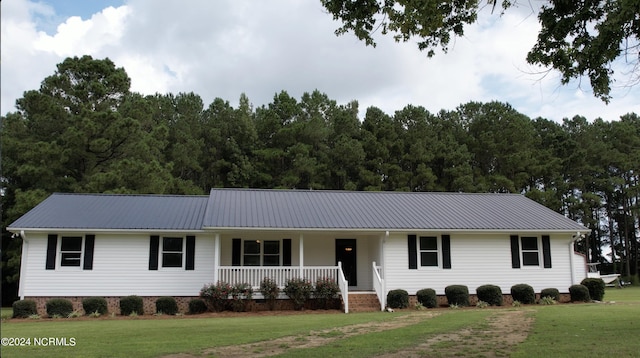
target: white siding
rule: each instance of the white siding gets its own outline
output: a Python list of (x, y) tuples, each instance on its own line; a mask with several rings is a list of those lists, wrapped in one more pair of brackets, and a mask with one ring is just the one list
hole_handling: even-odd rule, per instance
[[(468, 286), (470, 294), (475, 294), (475, 288), (485, 284), (499, 285), (503, 293), (508, 294), (512, 285), (523, 283), (531, 285), (537, 293), (544, 288), (556, 288), (562, 292), (567, 292), (572, 282), (569, 250), (570, 234), (563, 237), (551, 235), (551, 248), (552, 268), (542, 268), (542, 254), (540, 254), (540, 267), (524, 267), (513, 270), (511, 260), (510, 237), (506, 234), (451, 234), (451, 269), (446, 269), (431, 267), (420, 267), (418, 261), (418, 269), (408, 269), (408, 252), (407, 235), (392, 234), (385, 245), (385, 269), (387, 290), (404, 289), (413, 294), (424, 288), (432, 288), (439, 294), (443, 294), (446, 286), (457, 284)], [(574, 264), (580, 265), (579, 261), (575, 259)]]
[[(213, 236), (196, 235), (195, 248), (195, 269), (187, 271), (183, 268), (159, 268), (155, 270), (148, 270), (150, 235), (95, 235), (93, 270), (84, 270), (80, 267), (59, 267), (60, 258), (59, 251), (56, 256), (56, 270), (45, 270), (47, 243), (46, 234), (27, 234), (28, 246), (28, 265), (25, 270), (21, 288), (23, 296), (123, 296), (127, 295), (156, 296), (168, 295), (175, 296), (197, 296), (202, 286), (213, 281), (213, 266), (214, 244)], [(176, 236), (174, 233), (166, 236)]]

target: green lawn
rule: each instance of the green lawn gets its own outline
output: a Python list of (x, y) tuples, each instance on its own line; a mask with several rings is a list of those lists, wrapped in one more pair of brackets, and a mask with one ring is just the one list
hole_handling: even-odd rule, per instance
[[(155, 357), (175, 353), (185, 353), (200, 356), (211, 348), (271, 340), (292, 335), (303, 341), (311, 331), (328, 330), (323, 335), (334, 338), (329, 344), (305, 349), (293, 347), (284, 350), (283, 356), (306, 356), (311, 357), (332, 356), (366, 357), (416, 346), (428, 337), (455, 332), (471, 327), (477, 332), (481, 332), (485, 320), (497, 311), (490, 309), (466, 309), (462, 310), (438, 309), (439, 316), (382, 332), (363, 331), (348, 335), (332, 329), (356, 324), (389, 322), (402, 315), (414, 314), (415, 310), (392, 313), (381, 312), (348, 314), (306, 314), (300, 315), (194, 318), (187, 316), (164, 319), (146, 319), (142, 318), (112, 319), (2, 320), (2, 338), (19, 337), (31, 339), (31, 347), (2, 347), (1, 357)], [(629, 287), (622, 289), (607, 289), (604, 300), (615, 303), (566, 304), (550, 306), (536, 305), (521, 307), (536, 319), (527, 340), (516, 347), (513, 357), (562, 356), (574, 357), (599, 356), (631, 357), (640, 352), (640, 292), (640, 287)], [(75, 341), (74, 346), (34, 346), (34, 338), (66, 338), (68, 345)], [(2, 316), (10, 315), (10, 310), (2, 309)]]

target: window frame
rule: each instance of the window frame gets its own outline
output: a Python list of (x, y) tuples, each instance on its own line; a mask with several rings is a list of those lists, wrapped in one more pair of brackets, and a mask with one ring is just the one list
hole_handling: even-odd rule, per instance
[[(185, 268), (186, 248), (186, 239), (182, 236), (161, 236), (162, 239), (159, 245), (160, 246), (158, 252), (160, 261), (158, 267), (162, 269), (181, 269)], [(165, 240), (171, 240), (173, 239), (175, 240), (180, 239), (181, 243), (180, 247), (180, 251), (174, 250), (165, 250)], [(165, 255), (180, 255), (180, 265), (174, 265), (176, 264), (169, 265), (165, 264)]]
[[(72, 235), (64, 236), (61, 235), (59, 241), (57, 250), (59, 255), (59, 259), (57, 263), (57, 267), (62, 268), (72, 268), (82, 269), (83, 265), (83, 260), (85, 252), (85, 235), (77, 236), (70, 236)], [(63, 243), (67, 239), (80, 239), (80, 250), (63, 250)], [(78, 255), (77, 264), (70, 265), (68, 264), (64, 264), (65, 260), (65, 254), (69, 254)], [(76, 261), (75, 257), (72, 261)]]
[[(265, 240), (257, 239), (256, 240), (250, 239), (242, 239), (241, 258), (241, 266), (252, 267), (283, 267), (283, 239), (269, 239)], [(274, 242), (277, 243), (277, 254), (266, 253), (265, 247), (267, 242), (272, 243)], [(246, 243), (258, 243), (258, 249), (257, 253), (253, 252), (247, 253), (246, 251), (247, 247)], [(265, 265), (265, 256), (273, 258), (273, 257), (277, 257), (278, 264), (276, 265), (271, 264)], [(258, 264), (254, 264), (250, 265), (247, 264), (247, 257), (258, 257)]]
[[(422, 269), (435, 269), (442, 268), (442, 245), (440, 236), (436, 235), (417, 235), (417, 255), (419, 259), (418, 267)], [(436, 265), (428, 265), (424, 264), (423, 259), (423, 254), (435, 254), (436, 261)], [(422, 238), (429, 239), (435, 239), (435, 243), (436, 245), (435, 249), (429, 248), (423, 249), (422, 244)]]
[[(521, 268), (537, 268), (541, 267), (541, 262), (542, 246), (540, 241), (540, 237), (536, 236), (520, 236), (519, 239), (520, 248), (519, 246), (520, 253), (519, 251), (521, 262)], [(535, 241), (531, 241), (528, 243), (535, 242), (535, 249), (529, 248), (525, 248), (525, 240), (535, 239)], [(528, 263), (525, 257), (530, 257), (529, 260), (534, 256), (528, 254), (534, 254), (535, 252), (536, 264)]]

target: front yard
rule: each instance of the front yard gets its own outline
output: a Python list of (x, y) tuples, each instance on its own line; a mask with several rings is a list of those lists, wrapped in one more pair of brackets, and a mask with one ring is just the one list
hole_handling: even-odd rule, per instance
[(640, 287), (630, 287), (623, 289), (607, 289), (604, 300), (616, 303), (565, 304), (552, 306), (528, 305), (517, 307), (413, 310), (402, 310), (391, 313), (380, 312), (347, 314), (331, 312), (289, 312), (285, 315), (254, 315), (250, 314), (162, 317), (151, 319), (144, 317), (19, 320), (2, 319), (2, 357), (145, 357), (254, 356), (303, 356), (308, 357), (341, 356), (364, 357), (376, 356), (395, 357), (420, 356), (440, 357), (459, 356), (492, 357), (573, 356), (602, 356), (633, 357), (640, 351)]

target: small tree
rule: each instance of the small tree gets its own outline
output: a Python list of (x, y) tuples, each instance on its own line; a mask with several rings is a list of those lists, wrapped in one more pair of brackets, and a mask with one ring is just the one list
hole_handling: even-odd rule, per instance
[(314, 297), (317, 299), (319, 306), (325, 309), (329, 309), (329, 302), (338, 297), (339, 287), (335, 280), (327, 278), (321, 278), (316, 281), (314, 293)]
[(205, 300), (210, 307), (215, 311), (220, 312), (226, 309), (231, 293), (232, 289), (231, 285), (225, 282), (219, 281), (215, 284), (210, 284), (206, 285), (201, 289), (200, 293), (200, 297)]

